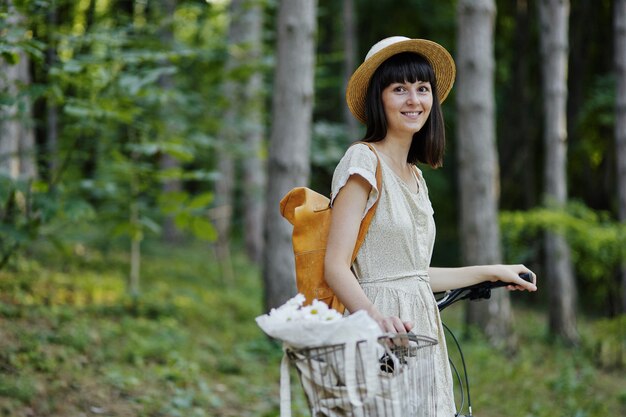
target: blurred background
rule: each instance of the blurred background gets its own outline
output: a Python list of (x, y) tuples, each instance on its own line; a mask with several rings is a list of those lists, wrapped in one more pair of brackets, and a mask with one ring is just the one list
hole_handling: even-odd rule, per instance
[[(443, 108), (448, 142), (444, 167), (436, 170), (423, 166), (438, 229), (433, 266), (455, 266), (485, 263), (524, 263), (538, 273), (540, 290), (533, 294), (496, 291), (489, 301), (456, 305), (442, 316), (462, 340), (477, 415), (597, 417), (626, 414), (626, 110), (626, 0), (158, 0), (1, 0), (0, 5), (0, 416), (278, 416), (278, 369), (283, 350), (258, 329), (253, 319), (296, 294), (290, 224), (279, 215), (278, 202), (291, 187), (308, 186), (328, 196), (334, 167), (349, 145), (365, 133), (345, 107), (345, 83), (376, 41), (396, 35), (434, 40), (448, 49), (457, 63), (457, 81)], [(294, 415), (307, 415), (306, 402), (293, 378)]]

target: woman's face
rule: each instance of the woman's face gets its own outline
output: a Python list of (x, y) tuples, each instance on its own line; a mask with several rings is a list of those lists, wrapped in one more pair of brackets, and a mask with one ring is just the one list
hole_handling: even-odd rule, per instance
[(382, 98), (383, 106), (387, 122), (387, 135), (402, 135), (407, 134), (412, 135), (420, 130), (425, 124), (430, 114), (433, 102), (432, 89), (430, 82), (418, 81), (414, 83), (406, 82), (401, 83), (397, 82), (391, 84), (384, 89), (382, 93)]

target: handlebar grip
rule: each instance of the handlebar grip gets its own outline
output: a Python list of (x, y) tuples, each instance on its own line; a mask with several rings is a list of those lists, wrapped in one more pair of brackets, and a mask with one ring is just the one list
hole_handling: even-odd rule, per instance
[(532, 273), (523, 273), (519, 274), (519, 277), (528, 282), (532, 283)]

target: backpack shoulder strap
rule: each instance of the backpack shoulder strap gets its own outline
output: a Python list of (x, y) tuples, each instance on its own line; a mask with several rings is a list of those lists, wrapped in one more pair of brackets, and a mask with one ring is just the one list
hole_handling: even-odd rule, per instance
[(363, 219), (361, 223), (354, 250), (352, 256), (351, 263), (353, 263), (364, 240), (378, 205), (382, 191), (382, 176), (380, 158), (374, 147), (371, 143), (358, 141), (354, 143), (366, 144), (377, 158), (377, 165), (375, 174), (378, 193), (376, 201), (368, 211)]

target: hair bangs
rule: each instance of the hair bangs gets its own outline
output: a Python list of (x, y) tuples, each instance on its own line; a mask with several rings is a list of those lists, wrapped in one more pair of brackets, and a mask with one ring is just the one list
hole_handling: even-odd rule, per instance
[(379, 68), (380, 86), (387, 86), (393, 83), (402, 83), (407, 82), (414, 83), (418, 81), (425, 82), (429, 82), (435, 86), (435, 74), (429, 62), (422, 56), (418, 54), (409, 52), (405, 52), (393, 56), (385, 61)]

